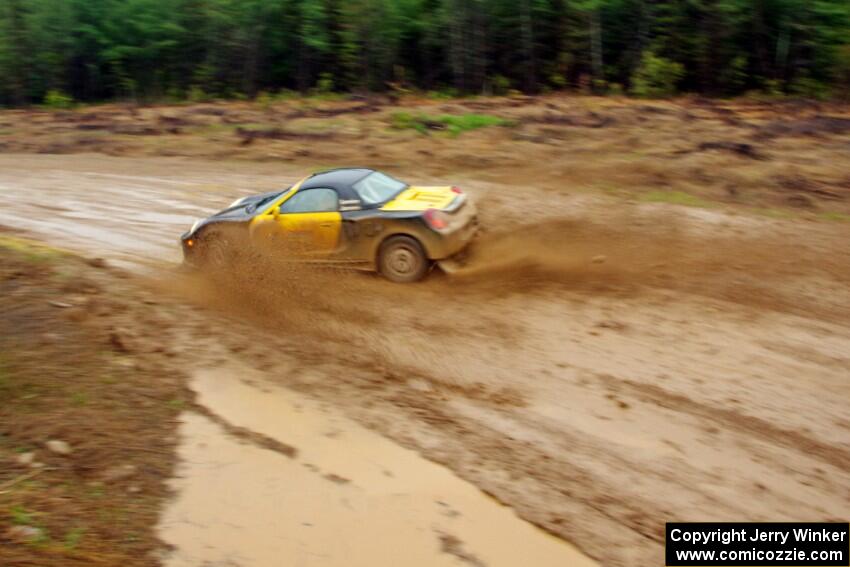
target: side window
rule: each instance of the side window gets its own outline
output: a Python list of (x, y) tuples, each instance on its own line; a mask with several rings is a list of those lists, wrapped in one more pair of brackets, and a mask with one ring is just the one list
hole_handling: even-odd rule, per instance
[(339, 210), (338, 201), (338, 196), (335, 190), (326, 188), (317, 188), (300, 191), (283, 203), (280, 208), (281, 213), (335, 212)]

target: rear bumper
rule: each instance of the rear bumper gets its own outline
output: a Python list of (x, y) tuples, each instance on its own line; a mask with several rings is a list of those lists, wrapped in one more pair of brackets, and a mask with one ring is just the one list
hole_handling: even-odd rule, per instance
[(464, 224), (456, 229), (444, 232), (435, 232), (431, 231), (425, 244), (426, 252), (431, 260), (442, 260), (455, 255), (465, 249), (474, 238), (478, 231), (479, 227), (477, 215), (470, 215)]

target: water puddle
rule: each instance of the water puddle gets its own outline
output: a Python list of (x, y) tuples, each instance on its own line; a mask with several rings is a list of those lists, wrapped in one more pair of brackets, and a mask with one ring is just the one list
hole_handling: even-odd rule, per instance
[(166, 510), (159, 527), (160, 537), (175, 548), (164, 563), (169, 567), (302, 566), (340, 567), (417, 566), (582, 566), (595, 564), (570, 545), (532, 526), (449, 471), (333, 412), (321, 404), (285, 389), (265, 384), (248, 369), (226, 367), (198, 372), (192, 382), (200, 401), (216, 418), (185, 411), (181, 420), (178, 476), (172, 482), (177, 496)]

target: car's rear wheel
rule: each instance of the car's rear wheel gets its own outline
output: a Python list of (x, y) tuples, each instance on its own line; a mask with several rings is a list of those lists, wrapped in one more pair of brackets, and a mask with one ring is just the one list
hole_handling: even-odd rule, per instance
[(378, 265), (380, 273), (389, 280), (400, 283), (409, 283), (421, 280), (427, 273), (430, 263), (420, 243), (413, 238), (406, 236), (395, 236), (386, 240), (382, 245), (379, 252)]

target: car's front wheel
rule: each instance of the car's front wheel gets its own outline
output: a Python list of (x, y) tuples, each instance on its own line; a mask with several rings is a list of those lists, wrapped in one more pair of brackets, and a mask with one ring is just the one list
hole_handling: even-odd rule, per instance
[(430, 263), (420, 243), (413, 238), (406, 236), (395, 236), (386, 240), (381, 246), (378, 259), (378, 267), (381, 274), (389, 280), (400, 283), (409, 283), (421, 280), (427, 273)]
[(205, 237), (202, 244), (203, 247), (201, 256), (203, 267), (216, 271), (224, 270), (231, 264), (232, 248), (227, 238), (220, 234), (214, 233)]

